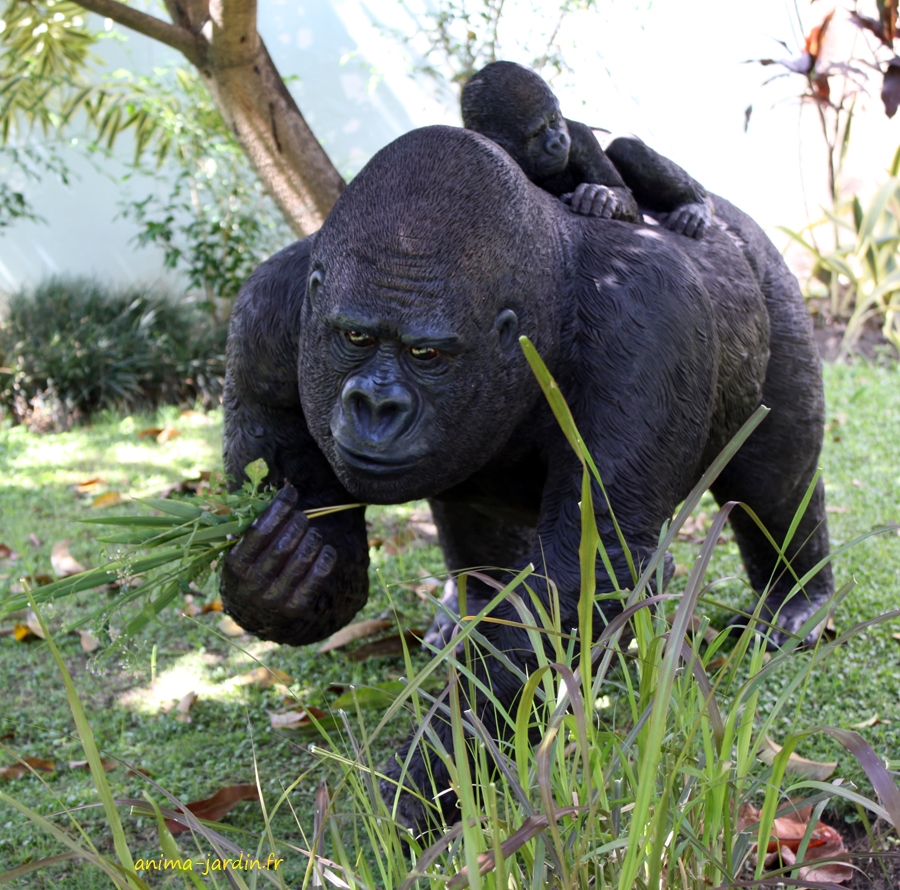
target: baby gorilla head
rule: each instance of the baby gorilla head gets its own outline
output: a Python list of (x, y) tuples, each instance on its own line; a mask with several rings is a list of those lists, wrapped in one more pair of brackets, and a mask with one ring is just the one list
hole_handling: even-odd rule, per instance
[(558, 100), (542, 79), (532, 71), (515, 63), (501, 61), (487, 65), (467, 82), (462, 92), (461, 107), (464, 126), (487, 137), (502, 147), (517, 163), (529, 179), (536, 181), (562, 172), (567, 166), (571, 142), (565, 118), (561, 114)]

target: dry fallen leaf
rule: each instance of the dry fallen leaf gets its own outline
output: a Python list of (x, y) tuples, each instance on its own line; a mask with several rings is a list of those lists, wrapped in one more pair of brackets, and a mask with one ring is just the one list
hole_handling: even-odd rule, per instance
[(52, 568), (57, 577), (61, 579), (85, 572), (86, 568), (75, 559), (71, 554), (69, 548), (70, 539), (66, 539), (53, 545), (50, 558)]
[(343, 647), (352, 642), (367, 637), (392, 626), (393, 622), (381, 619), (369, 619), (350, 624), (335, 633), (320, 647), (319, 652), (324, 653)]
[[(239, 803), (246, 800), (258, 800), (258, 789), (256, 785), (244, 784), (222, 788), (211, 797), (203, 800), (188, 803), (185, 809), (191, 812), (199, 819), (214, 822), (218, 821)], [(166, 826), (173, 835), (179, 834), (189, 829), (187, 825), (173, 819), (166, 819)]]
[(19, 642), (29, 642), (40, 638), (32, 632), (31, 628), (27, 624), (19, 623), (18, 622), (14, 625), (13, 632), (14, 639)]
[(0, 768), (0, 777), (9, 780), (18, 779), (30, 773), (29, 766), (36, 772), (47, 774), (54, 772), (56, 768), (55, 762), (35, 757), (24, 757), (21, 763), (8, 767)]
[(281, 729), (298, 729), (313, 725), (310, 716), (310, 714), (318, 720), (321, 720), (327, 717), (326, 712), (318, 708), (312, 707), (304, 708), (302, 707), (297, 709), (288, 711), (283, 713), (270, 713), (270, 724), (272, 728)]
[[(69, 761), (68, 765), (70, 769), (89, 769), (89, 761), (85, 760), (79, 760), (77, 761)], [(101, 759), (101, 764), (105, 773), (115, 769), (118, 765), (115, 761), (103, 760)]]
[(175, 707), (175, 719), (180, 722), (191, 723), (192, 719), (190, 715), (190, 711), (198, 698), (197, 694), (191, 691), (182, 698)]
[(157, 437), (163, 430), (164, 428), (154, 427), (152, 428), (147, 428), (138, 432), (137, 434), (139, 438), (144, 438)]
[(99, 495), (92, 500), (90, 506), (93, 508), (104, 508), (122, 503), (123, 499), (119, 493), (114, 491), (110, 491), (103, 494)]
[(74, 487), (76, 493), (83, 494), (92, 492), (96, 487), (98, 485), (106, 481), (101, 477), (95, 477), (80, 483), (77, 483)]
[[(804, 860), (805, 865), (799, 869), (800, 880), (842, 882), (849, 880), (853, 875), (854, 869), (846, 863), (827, 863), (815, 865), (816, 861), (834, 858), (847, 852), (841, 836), (835, 829), (820, 821), (813, 828)], [(768, 868), (781, 864), (789, 866), (796, 864), (796, 854), (806, 833), (811, 816), (811, 807), (802, 807), (785, 816), (774, 820), (770, 840), (767, 847), (765, 863)], [(749, 803), (740, 807), (737, 829), (743, 830), (759, 821), (759, 811)], [(751, 848), (756, 851), (756, 844)]]
[(215, 600), (205, 603), (200, 610), (202, 614), (206, 614), (210, 612), (222, 612), (222, 603), (221, 599), (215, 599)]
[(170, 440), (177, 437), (181, 434), (177, 429), (170, 425), (165, 425), (156, 438), (157, 442), (160, 444), (164, 444)]
[(384, 552), (388, 555), (395, 556), (399, 554), (415, 541), (417, 536), (414, 530), (410, 528), (406, 528), (401, 530), (394, 535), (383, 541), (383, 546)]
[(0, 559), (8, 559), (12, 557), (13, 552), (9, 546), (3, 543), (0, 543)]
[(229, 637), (238, 637), (245, 633), (244, 629), (234, 621), (234, 619), (227, 615), (224, 615), (217, 624), (217, 627), (220, 632)]
[(866, 728), (881, 724), (890, 724), (892, 721), (888, 719), (881, 718), (879, 714), (876, 713), (867, 719), (858, 723), (851, 725), (851, 728), (856, 729)]
[(90, 653), (96, 651), (100, 646), (100, 642), (93, 634), (88, 631), (80, 631), (80, 639), (82, 650), (86, 653)]
[(421, 629), (408, 629), (401, 634), (395, 634), (383, 639), (366, 644), (349, 653), (346, 657), (354, 663), (372, 658), (398, 655), (403, 653), (403, 644), (405, 640), (407, 648), (416, 648), (421, 644), (426, 632)]
[(29, 533), (29, 540), (34, 548), (40, 548), (42, 545), (42, 543), (38, 537), (33, 533)]
[(236, 685), (256, 685), (261, 689), (266, 689), (276, 685), (290, 686), (293, 682), (292, 677), (284, 671), (261, 666), (253, 670), (238, 676), (235, 680)]
[(151, 771), (147, 769), (138, 767), (137, 768), (128, 770), (125, 775), (127, 777), (146, 776), (148, 777), (152, 775)]
[(192, 602), (187, 602), (182, 606), (181, 613), (189, 617), (194, 617), (201, 614), (201, 608)]
[(209, 415), (191, 409), (188, 409), (181, 411), (181, 417), (196, 423), (205, 424), (209, 424), (213, 422)]
[[(831, 776), (838, 766), (838, 762), (817, 762), (803, 758), (792, 752), (789, 756), (786, 771), (815, 781), (824, 781)], [(766, 736), (762, 747), (758, 754), (759, 759), (768, 765), (772, 764), (776, 756), (783, 748)]]

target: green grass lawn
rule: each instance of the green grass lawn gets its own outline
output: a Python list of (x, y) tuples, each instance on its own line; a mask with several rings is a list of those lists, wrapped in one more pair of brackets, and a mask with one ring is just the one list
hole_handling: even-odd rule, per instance
[[(273, 821), (274, 835), (305, 847), (302, 831), (311, 832), (314, 789), (329, 771), (307, 748), (315, 737), (270, 727), (269, 713), (283, 706), (284, 691), (233, 682), (261, 662), (292, 676), (291, 694), (306, 705), (327, 706), (343, 688), (391, 681), (406, 672), (401, 657), (349, 660), (346, 649), (322, 655), (314, 647), (292, 649), (241, 637), (232, 640), (219, 632), (219, 612), (187, 618), (172, 608), (128, 646), (86, 656), (78, 635), (62, 631), (91, 612), (105, 594), (89, 593), (46, 611), (103, 751), (151, 773), (154, 780), (186, 802), (207, 797), (223, 786), (254, 781), (256, 768), (269, 806), (288, 785), (302, 776), (290, 799), (301, 825), (286, 811)], [(103, 547), (92, 540), (98, 529), (76, 520), (126, 512), (132, 506), (91, 507), (96, 496), (113, 491), (126, 498), (156, 496), (168, 486), (220, 465), (221, 416), (213, 414), (208, 422), (170, 409), (155, 417), (97, 419), (93, 427), (51, 436), (32, 436), (21, 428), (0, 428), (0, 542), (18, 553), (18, 559), (0, 560), (0, 599), (21, 576), (50, 574), (52, 545), (69, 538), (71, 554), (85, 566), (101, 563)], [(823, 458), (832, 542), (841, 544), (879, 525), (900, 522), (900, 374), (897, 367), (827, 366), (828, 424)], [(98, 801), (88, 772), (67, 766), (83, 757), (63, 688), (46, 646), (40, 642), (19, 642), (9, 632), (0, 638), (0, 742), (19, 755), (55, 760), (58, 769), (42, 782), (32, 774), (0, 786), (24, 804), (46, 814)], [(774, 735), (817, 725), (856, 726), (881, 757), (900, 758), (900, 646), (897, 622), (866, 631), (833, 655), (827, 670), (814, 672)], [(372, 538), (385, 543), (372, 549), (371, 598), (360, 618), (397, 616), (405, 627), (423, 627), (431, 617), (410, 581), (426, 576), (442, 577), (442, 561), (420, 504), (369, 511)], [(833, 619), (839, 632), (900, 605), (900, 536), (893, 532), (868, 539), (835, 563), (837, 583), (858, 582)], [(0, 804), (0, 870), (59, 851), (59, 847), (13, 810)], [(735, 544), (726, 538), (715, 554), (707, 579), (727, 579), (711, 588), (705, 610), (720, 625), (727, 615), (711, 601), (746, 607), (749, 601)], [(21, 887), (108, 887), (100, 871), (69, 864), (26, 877)], [(805, 758), (839, 761), (838, 774), (865, 786), (865, 778), (850, 756), (820, 736), (798, 749)], [(127, 820), (132, 855), (156, 857), (160, 851), (155, 827), (148, 818)], [(147, 784), (121, 766), (108, 774), (116, 797), (140, 797)], [(225, 819), (234, 827), (259, 833), (264, 825), (258, 804), (243, 803)], [(76, 815), (102, 849), (112, 852), (101, 811), (87, 809)], [(190, 691), (199, 694), (189, 723), (177, 720), (173, 706)], [(381, 762), (409, 726), (401, 719), (374, 755)], [(181, 434), (162, 444), (140, 431), (171, 423)], [(786, 679), (776, 674), (762, 692), (762, 711), (777, 697)], [(674, 547), (677, 563), (687, 566), (699, 547), (685, 541)], [(285, 863), (287, 884), (298, 879), (304, 862), (298, 857)], [(15, 763), (11, 753), (0, 750), (0, 767)], [(75, 486), (99, 478), (86, 494)], [(699, 508), (711, 515), (716, 506), (709, 500)], [(94, 628), (101, 639), (109, 640), (104, 628)], [(113, 633), (124, 622), (112, 616)], [(374, 722), (378, 710), (362, 715)], [(203, 593), (213, 598), (212, 582)]]

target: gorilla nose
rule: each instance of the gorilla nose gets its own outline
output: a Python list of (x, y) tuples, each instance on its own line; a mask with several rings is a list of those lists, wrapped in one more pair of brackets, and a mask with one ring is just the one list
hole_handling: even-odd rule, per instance
[(569, 150), (569, 138), (563, 133), (560, 134), (550, 139), (546, 147), (547, 153), (554, 155), (563, 155)]
[(357, 440), (368, 449), (378, 452), (384, 452), (407, 431), (415, 416), (415, 401), (409, 389), (396, 382), (385, 383), (358, 376), (349, 379), (344, 386), (341, 399), (345, 422)]

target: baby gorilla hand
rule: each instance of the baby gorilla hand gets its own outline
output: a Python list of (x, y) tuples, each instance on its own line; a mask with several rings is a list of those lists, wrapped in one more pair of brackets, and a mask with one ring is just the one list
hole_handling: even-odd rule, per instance
[(658, 221), (667, 228), (677, 233), (699, 240), (704, 236), (710, 224), (712, 216), (711, 208), (707, 202), (696, 202), (682, 205), (669, 213), (657, 215)]
[(594, 183), (580, 183), (573, 192), (564, 195), (560, 198), (564, 203), (568, 204), (575, 213), (602, 218), (614, 218), (619, 208), (619, 200), (614, 191), (605, 186)]
[(276, 496), (270, 505), (254, 522), (225, 558), (222, 573), (223, 588), (232, 594), (229, 599), (252, 600), (255, 604), (289, 618), (294, 618), (315, 610), (317, 601), (336, 562), (336, 553), (333, 547), (324, 544), (321, 532), (309, 526), (308, 518), (296, 508), (299, 496), (293, 486), (285, 486)]

